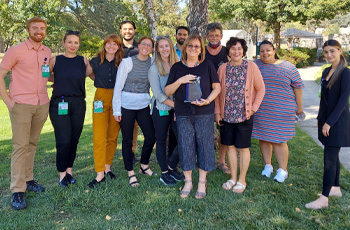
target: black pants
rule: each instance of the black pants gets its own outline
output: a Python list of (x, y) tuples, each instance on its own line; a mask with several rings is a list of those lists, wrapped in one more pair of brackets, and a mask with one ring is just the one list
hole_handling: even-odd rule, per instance
[(141, 157), (140, 161), (142, 165), (143, 164), (148, 165), (151, 154), (156, 140), (155, 137), (155, 133), (151, 116), (150, 115), (150, 108), (148, 107), (138, 110), (132, 110), (126, 109), (122, 107), (121, 109), (122, 115), (122, 119), (120, 123), (120, 126), (123, 138), (122, 143), (122, 152), (124, 164), (127, 171), (133, 171), (133, 157), (132, 150), (133, 132), (135, 120), (136, 120), (140, 127), (144, 136), (144, 143), (142, 149)]
[(57, 155), (56, 156), (56, 167), (59, 172), (65, 172), (67, 168), (73, 167), (74, 161), (76, 157), (77, 146), (79, 141), (80, 136), (83, 128), (84, 121), (86, 108), (86, 103), (84, 97), (65, 97), (63, 101), (68, 102), (68, 115), (58, 115), (58, 103), (63, 100), (59, 98), (50, 100), (49, 114), (54, 130), (56, 142)]
[(323, 188), (322, 195), (328, 197), (332, 186), (340, 186), (339, 180), (340, 172), (340, 166), (339, 155), (340, 147), (325, 146), (324, 149), (324, 167), (323, 184)]
[[(166, 153), (166, 142), (168, 131), (171, 132), (172, 128), (176, 127), (174, 120), (174, 110), (169, 110), (169, 115), (165, 116), (160, 116), (158, 110), (155, 105), (152, 113), (152, 117), (156, 135), (156, 139), (157, 143), (156, 148), (156, 152), (157, 160), (162, 172), (168, 171), (168, 165)], [(173, 147), (172, 153), (169, 159), (169, 164), (172, 169), (176, 168), (179, 161), (179, 157), (178, 152), (176, 147)], [(177, 130), (173, 131), (174, 136), (169, 136), (169, 141), (168, 148), (176, 142)], [(175, 140), (173, 139), (175, 136)]]

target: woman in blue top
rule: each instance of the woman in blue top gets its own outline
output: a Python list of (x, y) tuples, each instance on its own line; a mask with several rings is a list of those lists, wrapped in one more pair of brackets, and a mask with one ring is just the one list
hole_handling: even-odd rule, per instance
[(79, 48), (80, 42), (80, 33), (76, 31), (67, 31), (63, 40), (64, 41), (65, 53), (50, 59), (50, 68), (51, 76), (49, 80), (54, 82), (54, 86), (50, 104), (49, 115), (54, 129), (57, 153), (56, 160), (56, 165), (60, 175), (59, 184), (62, 187), (66, 187), (70, 184), (74, 184), (76, 181), (72, 174), (72, 169), (76, 155), (77, 147), (82, 130), (84, 121), (86, 108), (85, 96), (85, 87), (86, 69), (89, 64), (88, 60), (84, 57), (76, 54)]

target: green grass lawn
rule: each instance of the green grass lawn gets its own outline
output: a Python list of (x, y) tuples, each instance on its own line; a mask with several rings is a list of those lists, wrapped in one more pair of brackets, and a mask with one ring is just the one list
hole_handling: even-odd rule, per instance
[[(109, 180), (94, 190), (88, 189), (87, 185), (95, 176), (93, 161), (92, 126), (92, 102), (95, 89), (91, 81), (87, 78), (87, 111), (84, 128), (80, 141), (74, 170), (78, 183), (64, 190), (58, 186), (58, 176), (55, 165), (55, 143), (53, 131), (49, 118), (44, 127), (38, 146), (35, 164), (35, 178), (46, 187), (46, 192), (37, 194), (29, 191), (26, 196), (27, 210), (13, 211), (10, 204), (11, 193), (9, 189), (10, 179), (11, 127), (6, 106), (0, 102), (0, 229), (350, 229), (350, 173), (342, 167), (341, 172), (341, 184), (343, 188), (343, 198), (330, 198), (330, 208), (313, 212), (304, 208), (305, 203), (317, 198), (317, 193), (321, 191), (323, 168), (323, 151), (313, 140), (298, 128), (296, 137), (289, 142), (290, 156), (288, 172), (290, 176), (283, 185), (259, 175), (264, 166), (256, 139), (251, 147), (251, 162), (247, 177), (248, 186), (244, 194), (239, 195), (221, 188), (222, 183), (230, 178), (216, 169), (208, 175), (207, 197), (202, 200), (194, 199), (195, 186), (189, 198), (184, 200), (179, 195), (183, 182), (171, 187), (166, 187), (159, 181), (159, 177), (149, 177), (137, 174), (140, 186), (136, 188), (130, 187), (121, 156), (121, 134), (119, 138), (117, 151), (112, 169), (118, 176), (117, 180)], [(150, 165), (159, 175), (160, 170), (153, 152)], [(138, 152), (142, 143), (142, 135), (139, 135)], [(198, 181), (198, 171), (194, 171), (194, 180)], [(273, 166), (277, 167), (274, 157)]]

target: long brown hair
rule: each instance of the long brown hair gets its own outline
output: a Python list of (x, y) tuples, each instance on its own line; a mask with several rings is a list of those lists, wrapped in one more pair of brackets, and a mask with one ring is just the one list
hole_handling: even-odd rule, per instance
[(118, 35), (114, 34), (111, 34), (106, 37), (105, 38), (103, 44), (103, 48), (98, 52), (97, 57), (100, 57), (101, 60), (100, 65), (103, 63), (106, 55), (105, 47), (106, 43), (111, 42), (115, 42), (119, 47), (119, 48), (115, 54), (115, 67), (118, 67), (121, 62), (123, 57), (124, 57), (124, 52), (122, 44), (122, 41)]
[[(337, 80), (344, 69), (347, 68), (347, 63), (344, 56), (343, 57), (343, 53), (341, 53), (340, 58), (340, 60), (327, 86), (330, 90), (331, 88)], [(338, 49), (338, 50), (342, 50), (340, 43), (338, 41), (331, 39), (327, 41), (326, 41), (323, 46), (323, 50), (326, 46), (332, 46)]]
[(169, 60), (170, 67), (175, 63), (179, 61), (179, 59), (176, 53), (173, 42), (172, 41), (169, 37), (165, 37), (165, 36), (157, 39), (155, 45), (155, 64), (159, 72), (160, 76), (166, 76), (167, 74), (167, 73), (164, 66), (163, 61), (159, 52), (158, 53), (159, 42), (162, 40), (164, 40), (168, 42), (170, 47), (170, 51)]

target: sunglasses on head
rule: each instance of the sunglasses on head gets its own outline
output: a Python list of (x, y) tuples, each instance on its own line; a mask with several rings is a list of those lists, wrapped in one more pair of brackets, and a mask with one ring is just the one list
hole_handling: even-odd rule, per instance
[(80, 35), (80, 31), (76, 31), (68, 30), (67, 29), (66, 34), (79, 35)]
[(164, 38), (169, 38), (169, 35), (162, 35), (164, 36), (160, 36), (156, 37), (156, 41), (157, 40)]

